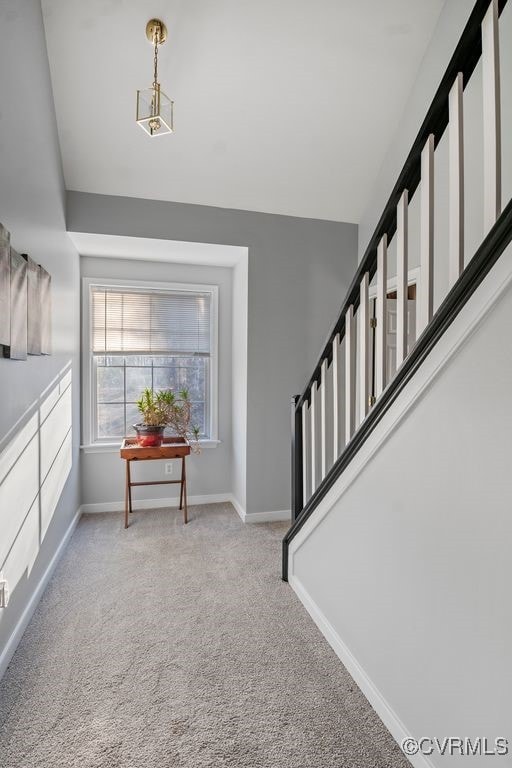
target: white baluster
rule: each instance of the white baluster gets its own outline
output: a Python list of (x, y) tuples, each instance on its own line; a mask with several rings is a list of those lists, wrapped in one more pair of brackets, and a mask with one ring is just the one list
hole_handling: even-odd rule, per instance
[(464, 268), (464, 163), (463, 140), (463, 74), (459, 73), (450, 91), (449, 98), (449, 123), (448, 127), (449, 147), (449, 287), (453, 286), (458, 279)]
[(305, 506), (308, 498), (309, 498), (308, 489), (308, 473), (307, 458), (308, 444), (307, 437), (308, 433), (307, 426), (307, 404), (305, 401), (302, 405), (302, 457), (303, 479), (303, 507)]
[(360, 284), (360, 300), (358, 320), (359, 328), (359, 391), (360, 395), (359, 400), (359, 419), (360, 423), (365, 419), (369, 409), (369, 382), (370, 360), (369, 337), (370, 321), (369, 296), (369, 274), (365, 273)]
[(327, 359), (323, 359), (321, 367), (320, 401), (320, 415), (321, 437), (321, 480), (324, 479), (327, 471), (326, 466), (326, 392), (327, 364)]
[(316, 401), (317, 385), (316, 381), (312, 384), (310, 398), (311, 398), (310, 407), (310, 422), (311, 438), (310, 442), (311, 450), (311, 483), (312, 495), (316, 489)]
[(339, 364), (339, 334), (336, 335), (332, 343), (332, 376), (333, 398), (333, 462), (337, 461), (339, 449)]
[(387, 328), (386, 300), (387, 290), (387, 236), (383, 235), (378, 245), (377, 252), (377, 286), (376, 309), (376, 332), (375, 355), (375, 385), (376, 397), (379, 397), (386, 384), (386, 379), (387, 357), (386, 350)]
[(355, 363), (356, 359), (355, 352), (355, 321), (352, 304), (345, 314), (345, 438), (345, 442), (348, 443), (352, 437), (355, 427)]
[(484, 149), (484, 234), (487, 234), (494, 224), (501, 211), (501, 108), (500, 85), (499, 44), (498, 0), (492, 0), (482, 23), (482, 66), (483, 88), (483, 127)]
[(418, 308), (419, 320), (418, 337), (431, 321), (433, 312), (433, 254), (434, 232), (434, 137), (431, 133), (422, 151), (421, 160), (420, 237), (420, 298)]
[(408, 191), (404, 190), (400, 198), (397, 208), (397, 306), (396, 333), (396, 364), (397, 370), (407, 355), (408, 349)]

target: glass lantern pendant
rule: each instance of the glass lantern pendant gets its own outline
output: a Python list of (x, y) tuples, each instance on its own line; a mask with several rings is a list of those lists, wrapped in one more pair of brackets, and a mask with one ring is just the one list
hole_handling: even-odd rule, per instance
[(158, 19), (152, 19), (146, 24), (146, 35), (148, 39), (154, 46), (154, 75), (151, 87), (137, 91), (137, 122), (150, 137), (164, 135), (173, 132), (173, 102), (161, 89), (158, 79), (158, 46), (163, 44), (167, 38), (167, 30), (165, 24)]

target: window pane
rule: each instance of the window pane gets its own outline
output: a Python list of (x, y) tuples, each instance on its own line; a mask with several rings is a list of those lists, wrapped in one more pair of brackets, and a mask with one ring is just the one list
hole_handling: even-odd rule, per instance
[(123, 368), (115, 367), (97, 366), (97, 403), (104, 403), (123, 402), (124, 398), (124, 372)]
[(147, 367), (126, 367), (126, 396), (127, 402), (134, 402), (140, 398), (143, 390), (147, 387), (151, 388), (152, 384), (152, 379), (151, 368)]
[(124, 365), (123, 357), (119, 356), (107, 356), (103, 358), (104, 362), (104, 365), (111, 366), (118, 366), (123, 367)]
[(198, 426), (200, 431), (201, 436), (206, 436), (205, 413), (205, 403), (192, 403), (191, 416), (191, 427)]
[(192, 403), (191, 426), (198, 426), (202, 437), (209, 437), (209, 431), (207, 427), (209, 415), (209, 379), (210, 361), (208, 357), (180, 354), (176, 355), (111, 355), (95, 357), (96, 375), (96, 409), (97, 417), (96, 438), (101, 439), (119, 439), (125, 435), (134, 435), (133, 425), (139, 423), (142, 419), (135, 402), (140, 396), (145, 387), (152, 387), (155, 391), (169, 388), (177, 393), (183, 388), (187, 389)]
[(138, 424), (142, 421), (142, 417), (136, 405), (131, 403), (127, 403), (126, 408), (126, 426), (125, 433), (127, 436), (135, 434), (135, 430), (133, 429), (133, 425)]
[(143, 366), (141, 367), (147, 366), (151, 367), (153, 360), (153, 356), (139, 355), (128, 355), (121, 357), (127, 366)]
[(154, 367), (154, 390), (171, 389), (176, 392), (178, 389), (178, 370), (176, 366), (168, 367)]
[(155, 356), (151, 358), (154, 366), (165, 367), (174, 366), (179, 358), (179, 356)]
[(121, 438), (124, 436), (124, 405), (114, 405), (97, 405), (97, 437), (102, 438), (110, 437)]
[(191, 400), (205, 401), (206, 397), (206, 388), (208, 379), (207, 374), (207, 366), (208, 360), (205, 358), (185, 358), (180, 361), (180, 366), (179, 389), (187, 389)]

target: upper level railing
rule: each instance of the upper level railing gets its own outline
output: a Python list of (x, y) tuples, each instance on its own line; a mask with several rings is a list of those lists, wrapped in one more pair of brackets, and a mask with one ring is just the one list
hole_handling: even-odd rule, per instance
[[(477, 0), (466, 26), (354, 278), (338, 318), (303, 394), (292, 398), (292, 526), (283, 540), (283, 579), (287, 579), (288, 545), (326, 494), (512, 239), (512, 202), (501, 211), (501, 120), (499, 34), (499, 17), (508, 0)], [(483, 239), (471, 259), (465, 259), (464, 203), (464, 90), (482, 58), (483, 182)], [(446, 292), (434, 314), (434, 152), (448, 127), (448, 232)], [(418, 188), (418, 267), (412, 275), (409, 269), (411, 201)], [(397, 266), (391, 284), (388, 271), (388, 245), (392, 239)]]

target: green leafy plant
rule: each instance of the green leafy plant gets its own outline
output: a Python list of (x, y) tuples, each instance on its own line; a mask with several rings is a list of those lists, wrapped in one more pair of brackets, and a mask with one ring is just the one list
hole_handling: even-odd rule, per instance
[(191, 414), (191, 404), (188, 390), (183, 389), (176, 395), (171, 389), (154, 391), (150, 388), (145, 388), (136, 403), (145, 425), (154, 426), (169, 427), (175, 435), (194, 443), (195, 450), (199, 450), (200, 427), (190, 424)]

